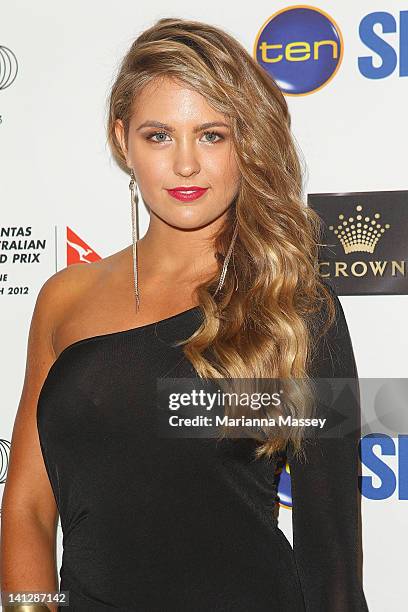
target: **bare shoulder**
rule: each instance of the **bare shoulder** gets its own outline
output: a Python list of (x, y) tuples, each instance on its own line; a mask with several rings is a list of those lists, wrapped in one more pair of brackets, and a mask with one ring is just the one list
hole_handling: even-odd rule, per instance
[(100, 272), (99, 262), (87, 264), (79, 263), (70, 265), (56, 272), (45, 281), (40, 290), (37, 299), (37, 304), (41, 305), (41, 309), (49, 315), (54, 327), (64, 318), (65, 314), (76, 300), (80, 298), (81, 293), (95, 280)]
[(54, 315), (53, 338), (53, 346), (56, 358), (70, 344), (82, 338), (104, 332), (113, 323), (111, 314), (124, 309), (120, 303), (114, 305), (113, 301), (125, 292), (115, 290), (124, 277), (126, 280), (128, 275), (124, 272), (129, 261), (129, 247), (94, 262), (73, 264), (57, 273), (48, 280), (50, 298)]
[(89, 263), (80, 263), (72, 264), (58, 271), (47, 279), (40, 289), (37, 299), (36, 308), (40, 309), (43, 314), (52, 324), (51, 336), (55, 356), (59, 353), (57, 333), (59, 329), (64, 327), (74, 312), (80, 311), (86, 296), (95, 292), (95, 288), (101, 285), (106, 285), (123, 258), (125, 249), (97, 261)]

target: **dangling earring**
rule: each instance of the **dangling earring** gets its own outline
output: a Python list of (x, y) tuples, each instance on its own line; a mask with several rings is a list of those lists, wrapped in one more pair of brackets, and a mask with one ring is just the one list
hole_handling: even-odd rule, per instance
[(132, 228), (132, 241), (133, 263), (134, 283), (136, 303), (136, 312), (140, 307), (140, 298), (138, 284), (137, 248), (137, 243), (139, 239), (139, 231), (138, 208), (138, 201), (137, 186), (135, 182), (135, 177), (133, 169), (131, 169), (131, 179), (129, 184), (129, 188), (131, 193), (131, 206)]
[(238, 281), (238, 279), (236, 271), (235, 262), (235, 250), (233, 250), (232, 255), (232, 259), (234, 274), (236, 283), (235, 286), (235, 291), (237, 291), (239, 286)]
[[(216, 290), (213, 294), (213, 298), (221, 288), (223, 286), (228, 267), (229, 262), (237, 235), (238, 231), (238, 222), (236, 222), (231, 242), (226, 255), (223, 265), (218, 285)], [(237, 280), (235, 268), (235, 261), (234, 264), (234, 271), (236, 280)], [(235, 290), (239, 289), (238, 288), (238, 280), (237, 283)]]

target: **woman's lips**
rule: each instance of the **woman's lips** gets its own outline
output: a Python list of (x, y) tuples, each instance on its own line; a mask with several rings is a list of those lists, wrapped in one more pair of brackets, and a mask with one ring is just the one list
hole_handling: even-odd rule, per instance
[(190, 201), (195, 200), (203, 195), (207, 190), (207, 188), (202, 188), (198, 189), (189, 190), (169, 189), (167, 190), (170, 195), (175, 198), (182, 201)]

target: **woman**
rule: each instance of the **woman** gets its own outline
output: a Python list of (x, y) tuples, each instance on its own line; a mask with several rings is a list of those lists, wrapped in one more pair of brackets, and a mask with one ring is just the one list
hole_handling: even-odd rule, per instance
[[(343, 377), (358, 378), (352, 347), (340, 301), (316, 273), (319, 217), (302, 203), (302, 175), (291, 132), (287, 103), (275, 83), (232, 37), (213, 26), (180, 19), (162, 19), (135, 40), (122, 63), (109, 98), (108, 140), (117, 163), (130, 175), (133, 230), (133, 245), (94, 264), (71, 266), (49, 278), (39, 293), (30, 330), (26, 378), (13, 434), (9, 473), (3, 500), (3, 590), (58, 589), (55, 574), (55, 520), (59, 513), (64, 536), (60, 591), (69, 591), (70, 610), (216, 611), (355, 612), (368, 609), (362, 588), (357, 436), (318, 439), (311, 445), (300, 428), (273, 436), (267, 427), (244, 437), (174, 437), (157, 435), (155, 416), (158, 378), (173, 377), (240, 379)], [(294, 550), (276, 524), (276, 473), (278, 459), (287, 455), (291, 473)], [(150, 225), (144, 238), (138, 239), (136, 200), (138, 188), (150, 212)], [(308, 415), (306, 401), (294, 402), (293, 415)], [(358, 406), (349, 417), (359, 426)]]

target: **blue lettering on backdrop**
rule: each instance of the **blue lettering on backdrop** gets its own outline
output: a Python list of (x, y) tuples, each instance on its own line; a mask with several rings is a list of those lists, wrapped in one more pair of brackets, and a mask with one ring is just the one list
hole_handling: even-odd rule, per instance
[[(360, 456), (362, 464), (380, 479), (380, 485), (376, 487), (373, 484), (373, 477), (369, 475), (365, 475), (361, 476), (361, 491), (363, 496), (369, 499), (376, 500), (383, 500), (389, 498), (397, 491), (399, 500), (408, 500), (408, 435), (399, 435), (397, 445), (392, 437), (382, 434), (370, 434), (362, 438), (360, 445)], [(382, 460), (381, 456), (396, 456), (398, 460), (398, 464), (397, 473), (388, 465)], [(380, 456), (373, 451), (376, 446), (380, 447)]]
[[(359, 31), (360, 39), (367, 47), (381, 58), (381, 64), (375, 67), (372, 55), (362, 56), (358, 57), (358, 66), (362, 75), (370, 79), (380, 79), (390, 76), (395, 70), (399, 61), (399, 77), (408, 76), (408, 11), (401, 11), (399, 15), (399, 28), (397, 21), (393, 15), (387, 12), (377, 11), (367, 15), (360, 21)], [(395, 37), (386, 41), (382, 35), (396, 34), (399, 29), (399, 38)], [(381, 34), (374, 30), (376, 26), (381, 26)]]

